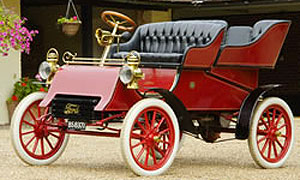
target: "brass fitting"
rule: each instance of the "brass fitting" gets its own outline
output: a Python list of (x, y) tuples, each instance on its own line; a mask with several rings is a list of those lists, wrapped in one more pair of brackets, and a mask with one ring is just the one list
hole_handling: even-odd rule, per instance
[(96, 31), (95, 36), (97, 39), (98, 44), (101, 46), (107, 46), (112, 44), (114, 39), (114, 36), (108, 31), (103, 30), (100, 28), (99, 27)]
[(51, 84), (51, 83), (56, 72), (58, 71), (59, 65), (57, 64), (59, 60), (59, 55), (58, 51), (54, 48), (52, 48), (48, 50), (46, 60), (49, 64), (51, 69), (51, 72), (46, 82), (47, 84)]
[(126, 58), (128, 67), (132, 70), (133, 76), (132, 80), (131, 82), (127, 84), (127, 88), (130, 89), (137, 89), (139, 88), (138, 83), (139, 80), (144, 78), (144, 74), (139, 67), (140, 61), (140, 56), (138, 52), (136, 51), (131, 51), (127, 56)]

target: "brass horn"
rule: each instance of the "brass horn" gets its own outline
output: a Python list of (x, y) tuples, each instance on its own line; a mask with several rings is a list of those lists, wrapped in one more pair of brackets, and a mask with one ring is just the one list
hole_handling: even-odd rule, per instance
[(109, 31), (102, 30), (101, 28), (98, 28), (96, 31), (95, 35), (97, 39), (98, 44), (101, 46), (107, 46), (113, 43), (113, 40), (114, 38)]

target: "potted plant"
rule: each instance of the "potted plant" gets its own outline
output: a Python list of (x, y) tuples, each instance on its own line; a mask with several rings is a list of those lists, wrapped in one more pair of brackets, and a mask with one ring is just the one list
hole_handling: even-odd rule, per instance
[(67, 35), (69, 36), (73, 36), (77, 34), (78, 31), (81, 24), (81, 22), (78, 18), (77, 16), (74, 16), (70, 18), (64, 17), (60, 17), (62, 18), (57, 19), (57, 24), (61, 25), (62, 27), (62, 32)]
[(36, 30), (29, 30), (24, 26), (25, 22), (28, 19), (24, 18), (21, 18), (16, 14), (3, 7), (0, 6), (0, 55), (5, 56), (7, 56), (10, 49), (20, 50), (23, 54), (25, 51), (28, 55), (30, 51), (30, 44), (33, 40), (33, 37), (39, 32)]
[(32, 93), (37, 91), (46, 92), (48, 91), (48, 88), (44, 85), (38, 81), (42, 81), (41, 80), (38, 74), (36, 77), (38, 79), (31, 79), (27, 77), (22, 78), (14, 84), (14, 88), (13, 95), (9, 98), (6, 101), (9, 114), (9, 118), (10, 120), (14, 111), (14, 110), (18, 104), (23, 98)]

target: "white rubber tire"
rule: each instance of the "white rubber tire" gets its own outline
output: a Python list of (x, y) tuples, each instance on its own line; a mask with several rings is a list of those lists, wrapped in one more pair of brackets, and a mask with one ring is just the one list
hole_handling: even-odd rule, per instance
[[(121, 150), (123, 159), (132, 170), (135, 174), (142, 176), (150, 176), (159, 175), (165, 172), (171, 165), (175, 157), (179, 147), (179, 140), (180, 132), (177, 118), (175, 114), (169, 105), (163, 101), (158, 99), (152, 98), (148, 98), (142, 100), (138, 102), (130, 109), (125, 118), (124, 121), (121, 133)], [(169, 116), (171, 118), (175, 133), (174, 144), (173, 150), (169, 157), (169, 158), (165, 164), (160, 168), (156, 170), (146, 170), (140, 167), (135, 161), (131, 153), (130, 146), (130, 135), (131, 129), (136, 118), (140, 112), (149, 107), (153, 107), (153, 106), (162, 108)]]
[(21, 160), (26, 163), (30, 165), (47, 165), (52, 163), (60, 157), (64, 150), (68, 142), (69, 135), (65, 134), (64, 140), (60, 148), (54, 155), (47, 159), (39, 160), (41, 159), (36, 159), (28, 155), (21, 145), (20, 134), (19, 128), (20, 126), (21, 119), (23, 114), (26, 110), (29, 105), (38, 100), (42, 100), (45, 97), (46, 93), (42, 92), (34, 92), (23, 99), (18, 105), (15, 110), (12, 118), (11, 129), (10, 128), (11, 134), (11, 138), (13, 147), (16, 153)]
[[(256, 164), (263, 168), (276, 168), (280, 167), (285, 163), (289, 156), (292, 150), (294, 143), (294, 118), (292, 112), (286, 102), (279, 98), (275, 97), (269, 97), (260, 102), (256, 108), (251, 121), (250, 124), (250, 130), (248, 140), (248, 144), (251, 155)], [(258, 123), (262, 113), (263, 113), (266, 108), (271, 105), (277, 105), (283, 108), (287, 113), (290, 120), (291, 132), (291, 137), (290, 144), (286, 153), (284, 157), (277, 162), (270, 162), (264, 159), (260, 153), (258, 148), (257, 141), (257, 129)]]

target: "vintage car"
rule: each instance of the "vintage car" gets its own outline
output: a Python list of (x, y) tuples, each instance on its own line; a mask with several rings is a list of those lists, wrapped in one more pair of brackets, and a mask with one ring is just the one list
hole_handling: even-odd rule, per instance
[[(31, 165), (47, 165), (59, 158), (66, 146), (70, 134), (116, 137), (120, 137), (122, 156), (130, 168), (138, 175), (158, 175), (166, 171), (171, 165), (180, 146), (183, 133), (213, 144), (227, 139), (219, 139), (222, 132), (233, 133), (235, 139), (248, 140), (250, 152), (255, 162), (263, 168), (274, 168), (281, 167), (289, 156), (294, 143), (294, 117), (286, 101), (273, 95), (281, 85), (272, 85), (258, 86), (259, 69), (274, 68), (290, 25), (289, 20), (261, 20), (253, 26), (236, 26), (228, 27), (227, 21), (217, 20), (196, 20), (165, 22), (140, 25), (130, 38), (129, 32), (134, 31), (136, 25), (134, 21), (125, 15), (111, 11), (104, 11), (101, 18), (114, 29), (110, 32), (98, 29), (95, 34), (99, 45), (104, 46), (102, 57), (98, 58), (79, 57), (71, 52), (65, 52), (62, 57), (64, 66), (58, 66), (59, 55), (56, 49), (50, 49), (47, 55), (47, 60), (40, 65), (39, 72), (49, 86), (49, 93), (37, 92), (30, 95), (20, 102), (13, 115), (11, 127), (12, 140), (15, 151), (22, 161)], [(121, 39), (127, 37), (128, 41), (120, 43)], [(118, 31), (125, 31), (121, 35)]]

